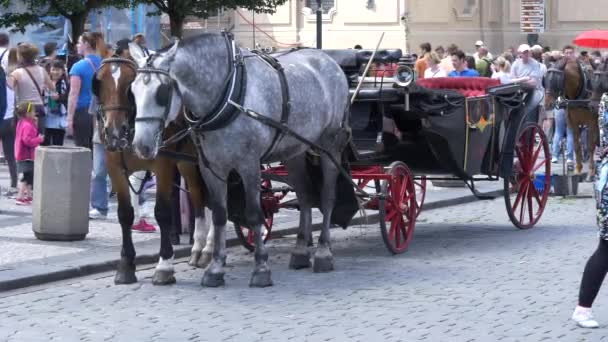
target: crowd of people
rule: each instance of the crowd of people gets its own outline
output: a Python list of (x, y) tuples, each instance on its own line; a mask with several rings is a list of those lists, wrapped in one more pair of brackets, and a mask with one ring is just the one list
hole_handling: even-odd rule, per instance
[[(603, 55), (598, 51), (589, 52), (581, 51), (577, 54), (575, 48), (569, 45), (564, 46), (561, 51), (552, 50), (548, 47), (537, 45), (531, 47), (527, 44), (522, 44), (516, 49), (511, 47), (495, 57), (489, 52), (483, 41), (476, 41), (474, 54), (467, 54), (457, 46), (453, 44), (444, 49), (441, 45), (433, 50), (430, 43), (424, 43), (419, 46), (420, 50), (416, 58), (415, 70), (418, 78), (455, 77), (487, 77), (499, 80), (501, 84), (516, 83), (544, 91), (543, 82), (549, 66), (563, 58), (579, 60), (583, 66), (592, 67), (600, 62)], [(541, 108), (540, 117), (544, 131), (551, 142), (552, 163), (557, 163), (562, 151), (562, 138), (566, 138), (564, 153), (567, 165), (571, 168), (575, 162), (573, 150), (573, 138), (571, 129), (567, 124), (565, 108)], [(587, 143), (582, 141), (583, 147)]]
[[(103, 59), (117, 54), (127, 58), (131, 39), (122, 39), (113, 45), (106, 43), (102, 34), (98, 32), (86, 32), (80, 36), (76, 45), (68, 47), (68, 55), (58, 55), (58, 45), (52, 41), (43, 46), (44, 55), (42, 57), (37, 46), (28, 42), (19, 42), (12, 47), (8, 33), (0, 33), (0, 136), (5, 161), (8, 165), (10, 176), (10, 185), (4, 195), (15, 198), (15, 204), (23, 206), (31, 205), (34, 176), (34, 151), (37, 146), (63, 146), (66, 135), (73, 137), (74, 145), (91, 149), (93, 153), (93, 169), (91, 189), (91, 209), (89, 215), (90, 219), (105, 219), (108, 213), (108, 198), (110, 193), (103, 146), (95, 128), (95, 117), (98, 108), (91, 88), (92, 80)], [(144, 232), (152, 232), (157, 230), (142, 217), (138, 217), (133, 230)], [(131, 40), (147, 52), (145, 37), (141, 34), (137, 34)], [(130, 179), (135, 183), (146, 177), (146, 172), (135, 172)]]

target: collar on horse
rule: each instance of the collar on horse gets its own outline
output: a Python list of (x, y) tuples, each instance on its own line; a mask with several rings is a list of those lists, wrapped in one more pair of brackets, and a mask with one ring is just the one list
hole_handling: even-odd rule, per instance
[(232, 34), (226, 31), (222, 32), (228, 53), (228, 72), (223, 84), (222, 91), (215, 102), (212, 110), (207, 114), (198, 116), (197, 118), (191, 118), (185, 111), (185, 117), (192, 125), (196, 131), (210, 131), (219, 129), (225, 127), (230, 123), (238, 116), (239, 110), (229, 104), (229, 100), (238, 103), (242, 103), (246, 89), (246, 71), (241, 51), (237, 48)]

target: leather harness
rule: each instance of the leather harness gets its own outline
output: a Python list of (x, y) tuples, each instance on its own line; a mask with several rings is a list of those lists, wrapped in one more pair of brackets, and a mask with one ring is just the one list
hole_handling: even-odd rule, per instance
[[(209, 163), (195, 137), (195, 132), (202, 132), (220, 129), (225, 127), (233, 121), (239, 114), (240, 110), (229, 103), (242, 103), (246, 92), (247, 75), (243, 55), (236, 45), (232, 34), (227, 32), (221, 32), (225, 39), (228, 56), (228, 69), (227, 76), (222, 85), (223, 90), (209, 113), (195, 117), (189, 109), (184, 112), (186, 119), (190, 125), (188, 129), (178, 133), (169, 139), (172, 143), (191, 134), (204, 165), (209, 169)], [(246, 57), (258, 57), (278, 72), (282, 96), (282, 110), (280, 124), (287, 125), (290, 112), (290, 100), (287, 82), (283, 67), (277, 59), (272, 56), (262, 52), (254, 50), (252, 55)], [(138, 69), (138, 73), (151, 75), (152, 74), (167, 76), (170, 80), (169, 91), (175, 90), (180, 93), (176, 82), (167, 71), (152, 67), (153, 58), (151, 56), (146, 67)], [(282, 130), (277, 129), (272, 142), (261, 158), (261, 161), (268, 157), (285, 134)], [(163, 118), (136, 118), (135, 121), (147, 121), (154, 120), (163, 121), (167, 119), (171, 105), (171, 100), (169, 100)], [(162, 145), (166, 145), (169, 141), (165, 141)]]

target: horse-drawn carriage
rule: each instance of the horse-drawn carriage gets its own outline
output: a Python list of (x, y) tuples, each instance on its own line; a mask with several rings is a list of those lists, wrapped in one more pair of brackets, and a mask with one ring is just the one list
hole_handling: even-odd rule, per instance
[[(135, 47), (130, 49), (138, 65), (135, 78), (129, 82), (136, 108), (132, 145), (139, 158), (156, 159), (162, 147), (189, 135), (196, 150), (200, 174), (205, 183), (207, 205), (212, 212), (213, 228), (197, 265), (206, 266), (201, 285), (212, 287), (224, 285), (224, 267), (226, 255), (225, 232), (227, 220), (233, 221), (245, 245), (254, 250), (255, 265), (249, 286), (262, 287), (273, 285), (264, 238), (269, 236), (274, 215), (281, 207), (294, 206), (300, 210), (299, 231), (289, 264), (294, 269), (313, 267), (314, 272), (328, 272), (334, 269), (330, 232), (331, 223), (346, 227), (358, 209), (378, 210), (382, 237), (392, 253), (403, 253), (411, 240), (416, 219), (423, 205), (427, 179), (462, 179), (480, 199), (474, 183), (482, 180), (503, 181), (507, 211), (512, 222), (519, 228), (530, 228), (540, 219), (548, 196), (550, 178), (549, 151), (545, 135), (537, 124), (538, 92), (523, 90), (517, 85), (499, 85), (496, 81), (478, 78), (435, 79), (416, 81), (411, 58), (398, 50), (372, 51), (295, 49), (272, 56), (240, 50), (229, 32), (187, 38), (148, 58)], [(167, 284), (174, 281), (170, 247), (165, 249), (155, 273), (156, 284)], [(134, 252), (123, 255), (117, 275), (118, 284), (134, 279)], [(323, 217), (320, 236), (313, 256), (308, 246), (312, 241), (312, 209), (320, 207)], [(188, 123), (176, 138), (162, 139), (167, 124), (180, 121), (180, 117)], [(125, 121), (106, 120), (104, 132), (119, 132)], [(369, 77), (361, 73), (362, 67), (372, 62), (381, 65)], [(286, 193), (294, 189), (298, 200), (285, 201)], [(536, 180), (537, 174), (546, 176), (540, 185)], [(260, 170), (260, 162), (271, 164)], [(252, 227), (251, 233), (241, 226)]]
[[(524, 90), (518, 84), (502, 85), (497, 81), (485, 78), (443, 78), (414, 80), (413, 61), (399, 50), (379, 50), (371, 62), (376, 65), (368, 77), (361, 72), (372, 57), (374, 51), (358, 50), (325, 50), (340, 65), (348, 80), (353, 101), (350, 111), (350, 125), (352, 133), (348, 156), (351, 176), (360, 190), (372, 192), (372, 196), (360, 198), (363, 209), (379, 210), (381, 234), (388, 249), (393, 253), (404, 253), (411, 241), (416, 219), (423, 206), (427, 180), (459, 179), (463, 181), (479, 199), (490, 199), (476, 191), (475, 184), (480, 181), (502, 181), (507, 213), (512, 223), (520, 229), (532, 228), (541, 217), (547, 200), (550, 186), (549, 147), (544, 133), (537, 124), (539, 99), (532, 90)], [(281, 208), (297, 208), (297, 199), (284, 200), (290, 186), (285, 186), (287, 171), (282, 165), (266, 166), (262, 173), (261, 203), (265, 217), (266, 239), (270, 238), (274, 214)], [(254, 231), (236, 223), (236, 231), (245, 247), (253, 251)]]

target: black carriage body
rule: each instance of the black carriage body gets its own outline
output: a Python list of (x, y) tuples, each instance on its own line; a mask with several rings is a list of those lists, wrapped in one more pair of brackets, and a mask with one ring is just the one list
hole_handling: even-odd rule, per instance
[[(386, 65), (397, 63), (401, 55), (400, 50), (380, 50), (373, 63), (381, 68), (372, 70), (365, 79), (351, 107), (350, 125), (353, 133), (350, 161), (352, 165), (386, 165), (397, 160), (405, 163), (418, 175), (455, 176), (462, 179), (472, 179), (476, 176), (484, 175), (492, 179), (511, 173), (514, 143), (519, 130), (525, 122), (535, 120), (523, 105), (524, 92), (516, 85), (501, 85), (496, 81), (486, 78), (445, 78), (421, 80), (416, 84), (406, 88), (395, 87), (392, 75)], [(361, 73), (371, 56), (371, 51), (343, 50), (326, 50), (342, 67), (350, 84), (352, 97), (361, 77)]]

